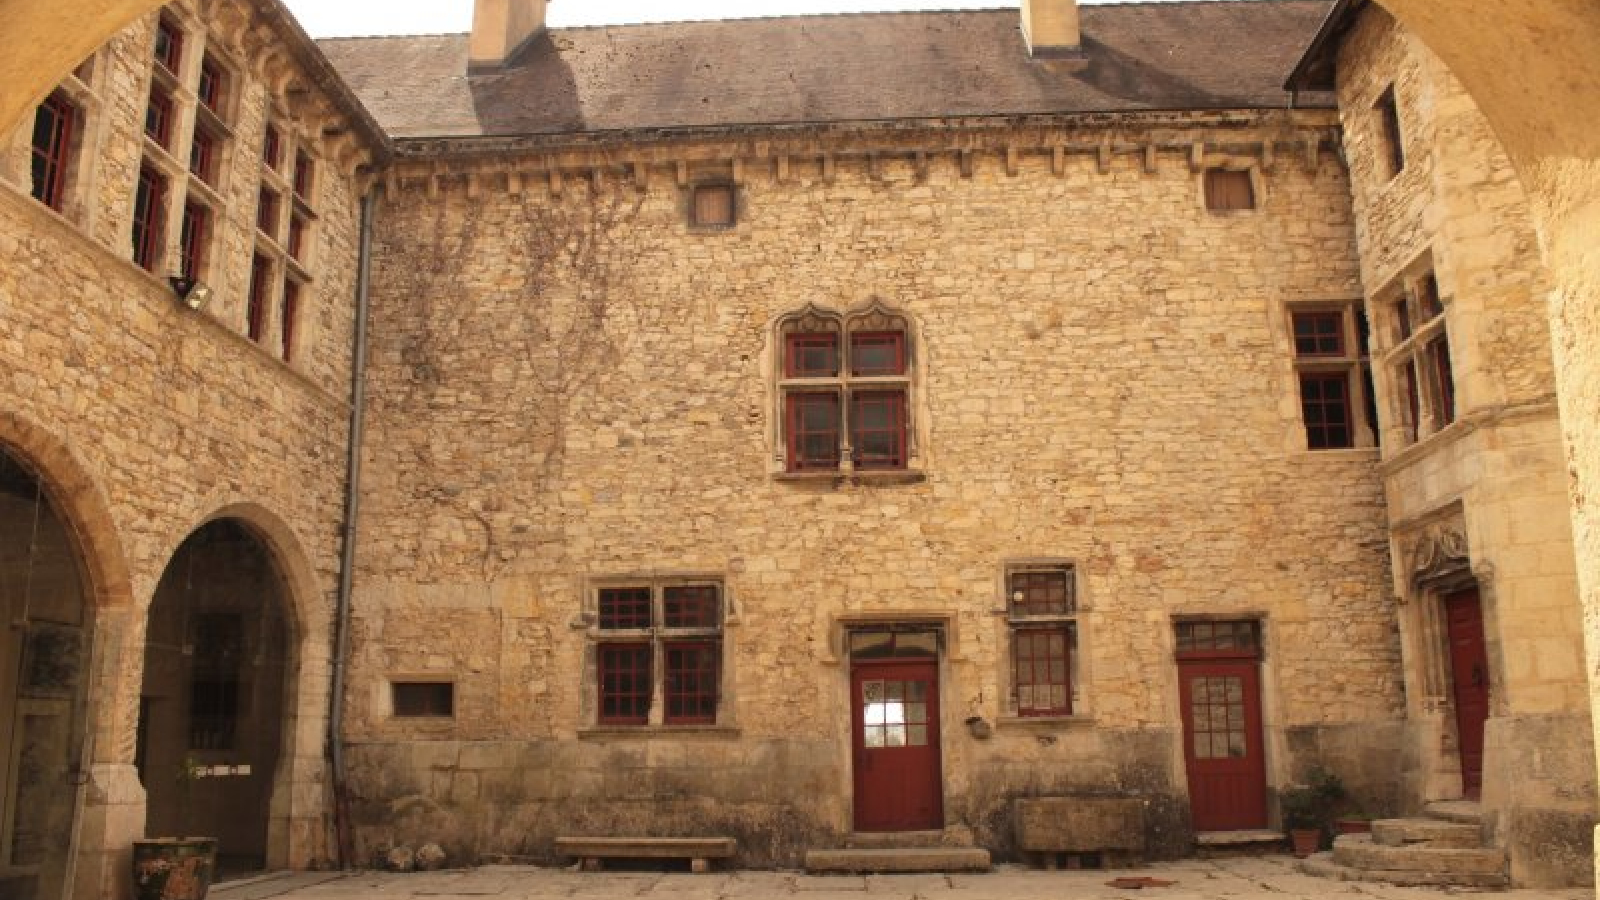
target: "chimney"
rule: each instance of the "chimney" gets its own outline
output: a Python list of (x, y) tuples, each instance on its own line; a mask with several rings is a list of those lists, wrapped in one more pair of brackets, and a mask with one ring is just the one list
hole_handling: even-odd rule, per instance
[(1021, 0), (1022, 29), (1031, 58), (1074, 58), (1082, 55), (1081, 36), (1078, 5), (1076, 0)]
[(475, 0), (473, 24), (469, 45), (469, 70), (497, 69), (506, 65), (526, 43), (544, 31), (547, 0)]

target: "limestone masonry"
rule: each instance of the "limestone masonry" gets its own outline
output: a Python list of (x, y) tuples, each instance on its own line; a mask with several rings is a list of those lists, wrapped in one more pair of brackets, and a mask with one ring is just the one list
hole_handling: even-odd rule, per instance
[[(1596, 766), (1544, 271), (1523, 192), (1487, 123), (1443, 65), (1374, 4), (1294, 0), (1084, 6), (1035, 0), (1015, 9), (546, 30), (540, 0), (479, 0), (475, 34), (311, 41), (276, 0), (184, 0), (145, 18), (96, 53), (0, 149), (0, 355), (0, 591), (11, 627), (0, 646), (0, 894), (24, 900), (125, 897), (134, 840), (215, 834), (224, 872), (368, 864), (437, 843), (449, 864), (556, 861), (558, 837), (735, 838), (732, 868), (795, 868), (814, 850), (932, 846), (1054, 866), (1182, 857), (1215, 840), (1281, 841), (1299, 787), (1333, 774), (1346, 791), (1335, 812), (1385, 820), (1451, 811), (1479, 823), (1491, 882), (1546, 888), (1593, 883)], [(1342, 837), (1328, 872), (1388, 850)]]

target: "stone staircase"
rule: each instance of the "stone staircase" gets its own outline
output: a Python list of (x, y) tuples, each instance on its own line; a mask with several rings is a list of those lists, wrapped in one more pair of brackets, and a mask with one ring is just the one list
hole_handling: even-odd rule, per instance
[(1335, 840), (1333, 852), (1316, 854), (1300, 863), (1301, 870), (1307, 874), (1348, 881), (1384, 881), (1399, 885), (1459, 886), (1502, 890), (1508, 886), (1507, 859), (1504, 851), (1483, 847), (1481, 811), (1477, 803), (1452, 801), (1428, 805), (1424, 817), (1374, 821), (1371, 835), (1341, 835)]

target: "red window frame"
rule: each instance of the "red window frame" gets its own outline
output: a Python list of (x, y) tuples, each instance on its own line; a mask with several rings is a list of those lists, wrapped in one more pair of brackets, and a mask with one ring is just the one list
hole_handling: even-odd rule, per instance
[(314, 164), (309, 155), (302, 151), (296, 151), (292, 183), (294, 195), (304, 200), (309, 200), (314, 174)]
[(651, 588), (647, 587), (631, 587), (601, 588), (598, 593), (598, 627), (603, 630), (632, 630), (649, 628), (653, 625)]
[(274, 125), (269, 124), (266, 128), (263, 143), (262, 158), (266, 165), (275, 171), (279, 168), (282, 161), (282, 142), (280, 133)]
[(218, 155), (220, 140), (216, 135), (203, 126), (197, 125), (194, 131), (190, 149), (189, 170), (204, 183), (215, 186), (216, 182)]
[(1018, 715), (1025, 717), (1072, 715), (1071, 659), (1074, 648), (1074, 626), (1070, 623), (1014, 627), (1012, 634), (1012, 654), (1014, 669), (1013, 687)]
[[(906, 367), (904, 334), (898, 331), (887, 332), (859, 332), (851, 335), (850, 344), (851, 349), (850, 364), (852, 376), (865, 377), (898, 376), (904, 374)], [(888, 346), (892, 352), (892, 363), (887, 367), (867, 368), (860, 363), (863, 350)]]
[(1307, 435), (1308, 449), (1347, 449), (1355, 446), (1355, 428), (1348, 372), (1301, 372), (1300, 379), (1302, 413)]
[(1256, 659), (1262, 655), (1261, 622), (1254, 620), (1202, 620), (1175, 623), (1176, 657), (1181, 660)]
[(599, 723), (609, 725), (647, 725), (653, 686), (652, 646), (644, 642), (626, 643), (603, 643), (596, 646), (596, 682)]
[[(852, 393), (850, 417), (851, 443), (855, 467), (862, 470), (905, 468), (907, 464), (906, 413), (905, 391), (901, 390), (861, 391)], [(888, 410), (889, 424), (885, 427), (868, 428), (863, 424), (871, 407), (882, 407)], [(869, 453), (865, 448), (870, 438), (887, 435), (891, 449), (887, 452)]]
[(149, 166), (141, 166), (136, 189), (132, 234), (133, 262), (148, 271), (155, 271), (160, 259), (161, 241), (164, 223), (167, 188), (165, 176)]
[(226, 77), (220, 66), (208, 55), (203, 59), (197, 89), (197, 98), (202, 105), (220, 118), (222, 114), (221, 105)]
[(286, 280), (281, 301), (281, 338), (280, 342), (281, 358), (286, 362), (292, 362), (302, 289), (301, 283), (293, 280)]
[(295, 213), (291, 213), (289, 226), (287, 250), (292, 257), (303, 262), (302, 253), (307, 223), (303, 217)]
[(715, 722), (720, 693), (720, 667), (721, 651), (719, 643), (714, 641), (673, 641), (665, 643), (663, 651), (665, 659), (663, 692), (664, 706), (663, 722), (667, 724), (710, 724)]
[(31, 164), (32, 196), (52, 209), (61, 211), (64, 203), (66, 177), (74, 133), (80, 112), (77, 106), (58, 94), (50, 97), (37, 108), (33, 132)]
[[(803, 471), (837, 469), (839, 464), (840, 398), (836, 391), (822, 392), (791, 392), (786, 397), (786, 427), (788, 467), (792, 471)], [(827, 408), (825, 417), (832, 425), (826, 428), (803, 429), (806, 410), (813, 408)], [(803, 451), (810, 440), (819, 440), (832, 451), (816, 456), (809, 456)]]
[[(835, 332), (789, 334), (786, 339), (785, 366), (785, 378), (833, 378), (839, 376), (839, 335)], [(829, 365), (822, 367), (811, 367), (807, 365), (809, 352), (830, 350)]]
[(163, 88), (157, 86), (152, 89), (147, 107), (145, 123), (145, 134), (153, 141), (164, 149), (170, 149), (171, 132), (174, 115), (174, 100)]
[(1347, 356), (1345, 333), (1344, 314), (1342, 310), (1319, 310), (1294, 313), (1292, 317), (1296, 355), (1302, 358), (1316, 358), (1325, 357), (1342, 358)]
[(195, 279), (199, 278), (204, 265), (211, 229), (211, 209), (192, 201), (185, 202), (181, 224), (180, 247), (180, 272), (185, 278)]
[(256, 222), (258, 230), (269, 237), (276, 239), (276, 228), (278, 223), (281, 200), (277, 192), (264, 186), (259, 189)]
[(153, 51), (155, 61), (160, 64), (170, 73), (176, 75), (181, 67), (184, 38), (182, 31), (175, 23), (165, 17), (161, 17), (156, 32)]
[(1008, 599), (1013, 617), (1070, 615), (1076, 612), (1076, 593), (1075, 570), (1066, 566), (1044, 570), (1011, 572), (1008, 579)]
[(720, 620), (720, 605), (717, 588), (710, 585), (669, 585), (663, 589), (663, 617), (666, 628), (717, 628)]
[(267, 257), (257, 254), (253, 257), (247, 303), (247, 335), (252, 341), (261, 342), (265, 337), (268, 294), (270, 290), (270, 280), (272, 276), (272, 263)]

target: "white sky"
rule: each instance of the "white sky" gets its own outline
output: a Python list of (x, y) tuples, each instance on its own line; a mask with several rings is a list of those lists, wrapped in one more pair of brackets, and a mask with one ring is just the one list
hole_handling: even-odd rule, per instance
[[(1018, 7), (1018, 0), (551, 0), (547, 21), (553, 27), (822, 13), (934, 9), (977, 9)], [(304, 28), (314, 37), (396, 34), (458, 33), (470, 30), (473, 1), (469, 0), (285, 0)], [(1106, 2), (1102, 0), (1082, 0), (1086, 3)]]

